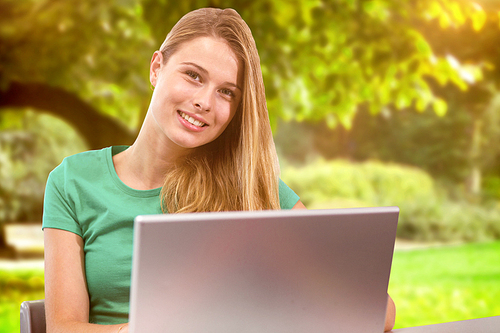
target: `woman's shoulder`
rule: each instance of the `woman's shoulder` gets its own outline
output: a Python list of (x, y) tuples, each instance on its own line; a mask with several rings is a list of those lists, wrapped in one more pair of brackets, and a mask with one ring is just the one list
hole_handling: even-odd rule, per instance
[(77, 163), (91, 161), (98, 161), (106, 157), (107, 154), (111, 151), (113, 147), (108, 147), (97, 150), (90, 150), (81, 152), (64, 158), (62, 162), (71, 163)]
[(296, 203), (300, 200), (299, 196), (280, 179), (279, 180), (279, 197), (280, 205), (281, 209), (292, 209)]
[(104, 166), (106, 168), (108, 157), (111, 158), (111, 152), (112, 146), (98, 150), (91, 150), (78, 153), (64, 158), (62, 162), (51, 172), (49, 177), (67, 177), (91, 175), (101, 171)]

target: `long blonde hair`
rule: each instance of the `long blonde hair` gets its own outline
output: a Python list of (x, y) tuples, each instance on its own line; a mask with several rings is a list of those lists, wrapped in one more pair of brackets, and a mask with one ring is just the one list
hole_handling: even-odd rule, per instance
[(221, 211), (279, 209), (279, 187), (278, 183), (279, 167), (268, 116), (260, 62), (254, 39), (248, 26), (234, 9), (203, 8), (188, 13), (180, 19), (167, 36), (160, 49), (165, 63), (181, 44), (195, 38), (209, 36), (225, 40), (236, 55), (243, 66), (243, 88), (242, 98), (235, 115), (225, 131), (214, 141), (198, 148), (172, 170), (167, 173), (161, 194), (163, 212), (175, 213)]

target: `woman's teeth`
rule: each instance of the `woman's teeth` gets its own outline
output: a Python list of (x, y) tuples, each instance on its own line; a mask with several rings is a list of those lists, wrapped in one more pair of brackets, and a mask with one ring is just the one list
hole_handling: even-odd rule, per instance
[(181, 111), (179, 111), (180, 116), (191, 124), (192, 124), (196, 126), (201, 127), (206, 126), (206, 124), (191, 117)]

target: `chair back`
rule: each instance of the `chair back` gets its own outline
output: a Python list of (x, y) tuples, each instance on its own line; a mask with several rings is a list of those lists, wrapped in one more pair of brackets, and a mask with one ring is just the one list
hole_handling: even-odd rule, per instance
[(21, 304), (20, 313), (20, 333), (46, 333), (45, 309), (44, 304), (44, 300), (37, 300), (35, 301), (26, 301)]

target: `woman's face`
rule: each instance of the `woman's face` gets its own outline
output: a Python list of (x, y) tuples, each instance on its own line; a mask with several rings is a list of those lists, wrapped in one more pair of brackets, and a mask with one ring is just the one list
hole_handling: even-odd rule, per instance
[(155, 87), (151, 102), (150, 111), (156, 121), (157, 132), (165, 138), (167, 143), (183, 148), (195, 148), (215, 140), (225, 129), (235, 114), (242, 96), (242, 66), (234, 53), (225, 41), (211, 37), (200, 37), (183, 43), (175, 53), (171, 55), (166, 64), (163, 64), (162, 52), (156, 51), (151, 62), (150, 75), (151, 84)]

